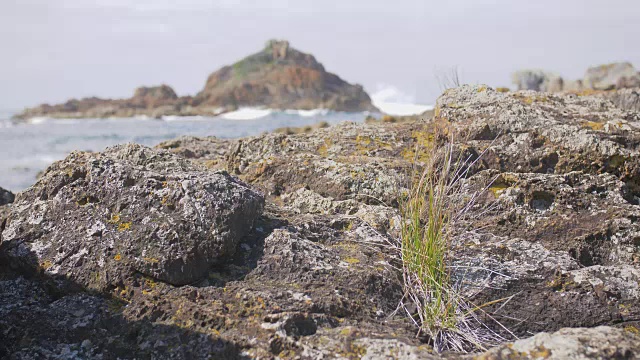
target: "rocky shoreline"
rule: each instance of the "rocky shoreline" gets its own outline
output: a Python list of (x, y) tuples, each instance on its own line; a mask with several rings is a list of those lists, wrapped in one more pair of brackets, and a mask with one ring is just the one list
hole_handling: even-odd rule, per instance
[(179, 97), (172, 88), (167, 85), (137, 88), (130, 99), (103, 99), (94, 97), (81, 99), (72, 99), (63, 104), (53, 105), (44, 104), (33, 108), (28, 108), (13, 118), (20, 120), (26, 120), (37, 117), (62, 118), (91, 118), (136, 117), (143, 116), (157, 118), (164, 116), (213, 116), (245, 107), (263, 107), (275, 109), (297, 109), (301, 110), (324, 109), (352, 112), (370, 111), (374, 112), (379, 110), (372, 104), (369, 96), (360, 85), (352, 85), (326, 70), (313, 56), (290, 47), (288, 41), (270, 40), (262, 50), (239, 61), (230, 66), (225, 66), (209, 76), (202, 91), (193, 96)]
[[(305, 131), (286, 131), (239, 139), (183, 137), (148, 148), (137, 145), (118, 145), (100, 153), (76, 152), (51, 166), (35, 185), (0, 206), (0, 356), (12, 359), (51, 358), (380, 359), (497, 359), (638, 358), (640, 349), (640, 114), (610, 97), (529, 91), (502, 93), (485, 86), (464, 86), (446, 91), (438, 100), (433, 115), (393, 122), (348, 123)], [(398, 205), (412, 168), (422, 160), (421, 146), (444, 143), (441, 133), (454, 137), (457, 153), (478, 159), (464, 181), (465, 192), (483, 194), (449, 250), (459, 272), (466, 280), (463, 291), (477, 305), (505, 298), (487, 307), (487, 325), (505, 338), (505, 343), (473, 354), (435, 353), (404, 312), (396, 311), (403, 298), (402, 275), (388, 244), (398, 240), (401, 220)], [(626, 96), (624, 90), (613, 90), (614, 96)]]

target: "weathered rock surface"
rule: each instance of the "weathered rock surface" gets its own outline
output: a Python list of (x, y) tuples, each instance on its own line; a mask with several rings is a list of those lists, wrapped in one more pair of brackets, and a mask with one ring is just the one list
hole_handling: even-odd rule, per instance
[(360, 85), (349, 84), (336, 75), (328, 72), (324, 68), (312, 55), (301, 52), (289, 46), (289, 42), (270, 40), (262, 51), (247, 57), (231, 66), (226, 66), (210, 75), (203, 90), (195, 96), (178, 97), (172, 88), (166, 85), (151, 87), (141, 87), (135, 90), (134, 96), (128, 99), (104, 99), (96, 98), (72, 99), (63, 104), (55, 105), (44, 104), (37, 107), (26, 109), (15, 117), (19, 119), (29, 119), (35, 117), (70, 118), (98, 118), (148, 116), (156, 118), (167, 115), (191, 116), (196, 115), (215, 115), (244, 106), (258, 106), (279, 109), (316, 109), (321, 108), (342, 111), (378, 111), (372, 104), (369, 96)]
[(636, 112), (640, 112), (640, 84), (638, 88), (630, 89), (624, 89), (616, 91), (603, 92), (600, 95), (607, 98), (620, 108), (624, 110)]
[[(19, 358), (71, 355), (88, 357), (157, 358), (409, 359), (610, 358), (639, 358), (640, 313), (640, 212), (638, 184), (639, 114), (622, 109), (603, 96), (553, 95), (529, 91), (502, 94), (484, 86), (464, 86), (442, 94), (433, 117), (398, 123), (346, 124), (295, 134), (268, 134), (244, 139), (180, 138), (160, 144), (157, 156), (179, 165), (178, 175), (204, 185), (226, 170), (266, 196), (265, 210), (241, 239), (233, 243), (224, 262), (209, 265), (199, 280), (183, 286), (138, 269), (114, 290), (87, 285), (79, 269), (98, 262), (103, 250), (83, 254), (81, 264), (66, 271), (83, 288), (74, 293), (56, 285), (62, 280), (48, 269), (25, 271), (23, 267), (0, 267), (0, 353)], [(461, 225), (451, 246), (455, 280), (464, 278), (462, 291), (475, 305), (485, 304), (486, 325), (512, 342), (477, 354), (436, 354), (397, 305), (403, 300), (402, 277), (391, 245), (397, 242), (401, 221), (397, 207), (412, 168), (425, 160), (424, 146), (440, 144), (452, 136), (461, 155), (478, 159), (462, 184), (466, 195), (481, 194)], [(21, 231), (27, 233), (41, 218), (40, 201), (56, 201), (74, 209), (66, 198), (77, 199), (73, 181), (45, 200), (26, 201), (46, 192), (62, 161), (31, 189), (19, 195), (4, 230), (1, 252), (5, 258), (17, 259), (8, 244), (15, 243), (13, 213), (27, 220)], [(139, 157), (111, 149), (106, 155), (76, 154), (73, 163), (98, 164), (103, 156), (122, 166)], [(121, 186), (121, 199), (132, 199), (121, 212), (147, 202), (147, 196)], [(67, 221), (93, 216), (93, 211), (69, 212)], [(116, 206), (124, 201), (103, 199), (100, 206)], [(75, 235), (74, 226), (68, 226), (57, 233)], [(75, 179), (79, 184), (90, 183), (88, 175)], [(75, 244), (72, 237), (58, 240), (60, 244)], [(192, 195), (190, 199), (204, 205), (211, 203)], [(132, 231), (139, 245), (148, 241)], [(41, 246), (25, 249), (36, 256)], [(132, 237), (117, 237), (120, 242), (133, 242)], [(235, 179), (232, 183), (253, 194)], [(85, 292), (86, 287), (98, 289), (98, 293)], [(106, 224), (117, 235), (114, 224)], [(41, 236), (53, 238), (54, 231)]]
[(8, 216), (2, 234), (2, 245), (11, 263), (24, 267), (42, 267), (48, 274), (63, 275), (88, 288), (102, 290), (126, 285), (134, 274), (138, 273), (176, 285), (183, 285), (202, 279), (212, 264), (221, 263), (232, 256), (241, 237), (247, 233), (263, 207), (263, 198), (227, 174), (206, 172), (166, 152), (154, 150), (136, 145), (115, 146), (99, 154), (77, 152), (51, 166), (35, 185), (19, 195)]
[(541, 333), (527, 339), (517, 341), (491, 350), (473, 358), (480, 360), (521, 359), (574, 359), (578, 360), (593, 359), (634, 359), (640, 357), (640, 343), (637, 333), (609, 327), (597, 327), (590, 329), (581, 328), (575, 329), (562, 329), (554, 333)]

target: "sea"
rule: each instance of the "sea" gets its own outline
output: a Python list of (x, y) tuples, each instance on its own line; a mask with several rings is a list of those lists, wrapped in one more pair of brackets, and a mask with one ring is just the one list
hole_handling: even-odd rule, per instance
[[(325, 109), (311, 110), (279, 110), (246, 108), (214, 117), (184, 117), (166, 116), (161, 119), (144, 118), (80, 119), (64, 119), (34, 118), (25, 123), (11, 121), (11, 116), (19, 111), (0, 111), (0, 187), (16, 192), (22, 191), (35, 183), (38, 174), (45, 169), (53, 162), (62, 159), (73, 150), (90, 151), (100, 151), (109, 146), (125, 143), (136, 143), (152, 146), (164, 141), (186, 135), (203, 137), (212, 136), (223, 138), (232, 138), (252, 136), (284, 127), (298, 127), (324, 122), (335, 124), (346, 121), (362, 122), (370, 115), (377, 117), (383, 115), (365, 112), (353, 113), (329, 111)], [(433, 107), (426, 105), (421, 105), (383, 101), (374, 101), (375, 105), (385, 113), (396, 115), (408, 115), (421, 113)]]

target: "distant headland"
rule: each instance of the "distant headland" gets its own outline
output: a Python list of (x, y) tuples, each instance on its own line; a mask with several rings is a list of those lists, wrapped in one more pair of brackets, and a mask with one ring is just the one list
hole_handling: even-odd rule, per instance
[(130, 99), (103, 99), (95, 97), (69, 100), (62, 104), (53, 105), (45, 104), (32, 108), (28, 108), (15, 116), (16, 120), (36, 117), (69, 118), (99, 118), (144, 116), (157, 117), (168, 115), (186, 116), (201, 115), (216, 115), (243, 107), (264, 107), (276, 109), (325, 109), (354, 112), (365, 111), (377, 111), (369, 96), (360, 85), (348, 83), (335, 74), (326, 71), (323, 65), (317, 61), (313, 55), (302, 52), (290, 46), (288, 41), (270, 39), (262, 50), (239, 61), (230, 66), (225, 66), (210, 75), (207, 80), (204, 89), (194, 96), (179, 97), (169, 85), (137, 88)]

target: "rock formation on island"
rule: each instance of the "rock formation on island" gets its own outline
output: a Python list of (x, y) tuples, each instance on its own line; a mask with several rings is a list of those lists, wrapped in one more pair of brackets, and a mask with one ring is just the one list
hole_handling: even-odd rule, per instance
[(178, 97), (171, 87), (164, 85), (153, 87), (141, 87), (135, 90), (133, 97), (126, 99), (102, 99), (94, 97), (81, 99), (72, 99), (63, 104), (53, 105), (44, 104), (37, 107), (26, 109), (15, 117), (19, 119), (27, 119), (35, 117), (70, 118), (96, 118), (141, 116), (158, 117), (165, 115), (178, 115), (182, 116), (199, 115), (215, 115), (242, 107), (264, 107), (278, 109), (326, 109), (351, 112), (366, 111), (377, 111), (369, 96), (360, 85), (351, 85), (336, 75), (326, 71), (313, 55), (304, 53), (289, 46), (287, 41), (270, 40), (262, 50), (230, 66), (226, 66), (210, 75), (203, 90), (194, 96)]
[(325, 71), (324, 67), (312, 56), (290, 47), (287, 41), (272, 41), (267, 42), (265, 49), (230, 66), (225, 67), (210, 75), (203, 90), (195, 96), (195, 101), (200, 104), (219, 107), (264, 106), (280, 109), (310, 109), (323, 108), (344, 111), (376, 111), (370, 98), (360, 85), (350, 85), (336, 75)]
[[(51, 166), (34, 186), (19, 194), (0, 218), (0, 358), (19, 359), (49, 358), (294, 359), (634, 359), (640, 357), (640, 116), (602, 96), (525, 91), (502, 93), (485, 86), (464, 86), (447, 90), (438, 100), (433, 116), (395, 122), (346, 123), (297, 134), (273, 133), (238, 139), (183, 137), (159, 144), (155, 149), (134, 145), (115, 146), (101, 153), (76, 152)], [(486, 327), (503, 337), (500, 343), (472, 354), (434, 352), (429, 340), (398, 305), (412, 302), (405, 296), (398, 258), (390, 245), (398, 242), (403, 222), (399, 209), (413, 170), (423, 165), (425, 146), (441, 146), (452, 139), (459, 157), (474, 159), (461, 183), (462, 195), (479, 199), (454, 233), (448, 249), (453, 278), (459, 278), (460, 292), (484, 310)]]

